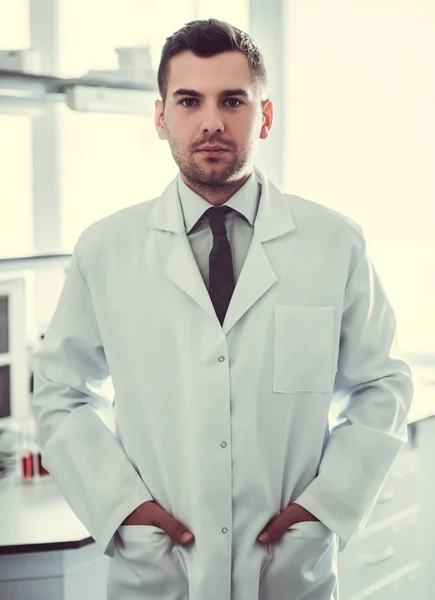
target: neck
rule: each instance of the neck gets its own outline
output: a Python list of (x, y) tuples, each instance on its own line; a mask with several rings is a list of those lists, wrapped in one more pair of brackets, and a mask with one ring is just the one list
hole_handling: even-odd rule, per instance
[(237, 181), (217, 187), (190, 181), (190, 180), (186, 178), (184, 174), (180, 171), (181, 178), (185, 184), (212, 205), (219, 206), (223, 204), (248, 180), (252, 173), (247, 174)]

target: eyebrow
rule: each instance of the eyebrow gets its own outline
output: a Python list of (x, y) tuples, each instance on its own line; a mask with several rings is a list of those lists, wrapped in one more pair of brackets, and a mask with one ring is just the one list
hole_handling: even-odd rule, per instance
[[(204, 98), (204, 95), (197, 91), (190, 89), (181, 88), (175, 91), (174, 91), (172, 95), (173, 97), (182, 95), (186, 95), (200, 98)], [(248, 93), (244, 90), (239, 88), (240, 89), (230, 89), (224, 90), (218, 95), (221, 97), (235, 96), (239, 96), (248, 97)]]

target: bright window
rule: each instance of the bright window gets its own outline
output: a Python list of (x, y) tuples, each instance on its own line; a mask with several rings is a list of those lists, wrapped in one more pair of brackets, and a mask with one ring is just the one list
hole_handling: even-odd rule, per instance
[(25, 253), (33, 249), (32, 200), (32, 142), (31, 119), (25, 116), (7, 115), (0, 115), (0, 199), (0, 256), (7, 256)]
[[(5, 114), (0, 114), (0, 219), (0, 256), (19, 254), (32, 247), (32, 207), (31, 200), (32, 188), (31, 121), (28, 117)], [(15, 0), (11, 2), (0, 2), (0, 49), (5, 50), (30, 48), (29, 13), (28, 0)]]
[(0, 49), (24, 49), (30, 47), (29, 5), (30, 0), (3, 0), (0, 4)]
[(62, 237), (63, 245), (66, 250), (71, 250), (81, 232), (86, 227), (93, 222), (124, 207), (147, 200), (161, 193), (177, 171), (167, 144), (158, 138), (153, 121), (139, 116), (77, 113), (60, 106), (61, 124), (61, 187), (62, 209)]
[(116, 47), (148, 44), (151, 48), (154, 69), (160, 58), (159, 54), (166, 37), (186, 22), (195, 18), (195, 0), (190, 0), (180, 3), (174, 3), (168, 10), (168, 4), (159, 0), (113, 0), (109, 3), (105, 0), (78, 0), (74, 2), (67, 0), (59, 0), (60, 11), (59, 52), (60, 75), (66, 77), (81, 76), (91, 69), (117, 69)]

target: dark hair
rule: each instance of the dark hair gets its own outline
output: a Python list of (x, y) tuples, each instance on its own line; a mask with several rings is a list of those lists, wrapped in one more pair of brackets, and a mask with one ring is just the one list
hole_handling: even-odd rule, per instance
[(249, 35), (237, 28), (224, 21), (211, 18), (207, 20), (197, 20), (186, 23), (183, 27), (167, 38), (163, 48), (157, 75), (159, 91), (164, 104), (166, 100), (168, 81), (169, 62), (172, 57), (184, 51), (189, 50), (201, 57), (210, 57), (228, 51), (236, 51), (241, 52), (247, 56), (254, 84), (258, 90), (265, 91), (267, 83), (267, 75), (262, 55)]

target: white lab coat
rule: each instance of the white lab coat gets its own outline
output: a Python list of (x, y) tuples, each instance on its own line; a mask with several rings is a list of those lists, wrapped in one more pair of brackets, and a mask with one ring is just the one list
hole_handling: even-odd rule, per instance
[[(363, 230), (350, 219), (323, 206), (294, 195), (283, 194), (257, 169), (263, 186), (252, 242), (221, 328), (186, 236), (175, 178), (159, 198), (128, 207), (91, 225), (79, 236), (56, 311), (41, 346), (30, 358), (35, 378), (33, 406), (43, 463), (57, 482), (69, 504), (110, 560), (107, 600), (330, 600), (338, 598), (336, 558), (365, 522), (396, 455), (407, 438), (406, 419), (413, 393), (410, 369), (397, 352), (394, 314), (366, 251)], [(144, 501), (153, 499), (195, 534), (194, 544), (178, 546), (162, 529), (154, 526), (120, 526), (125, 517)], [(275, 544), (261, 545), (256, 538), (268, 521), (296, 501), (321, 520), (292, 525)], [(115, 431), (111, 431), (100, 417), (113, 400), (106, 383), (113, 383)]]

